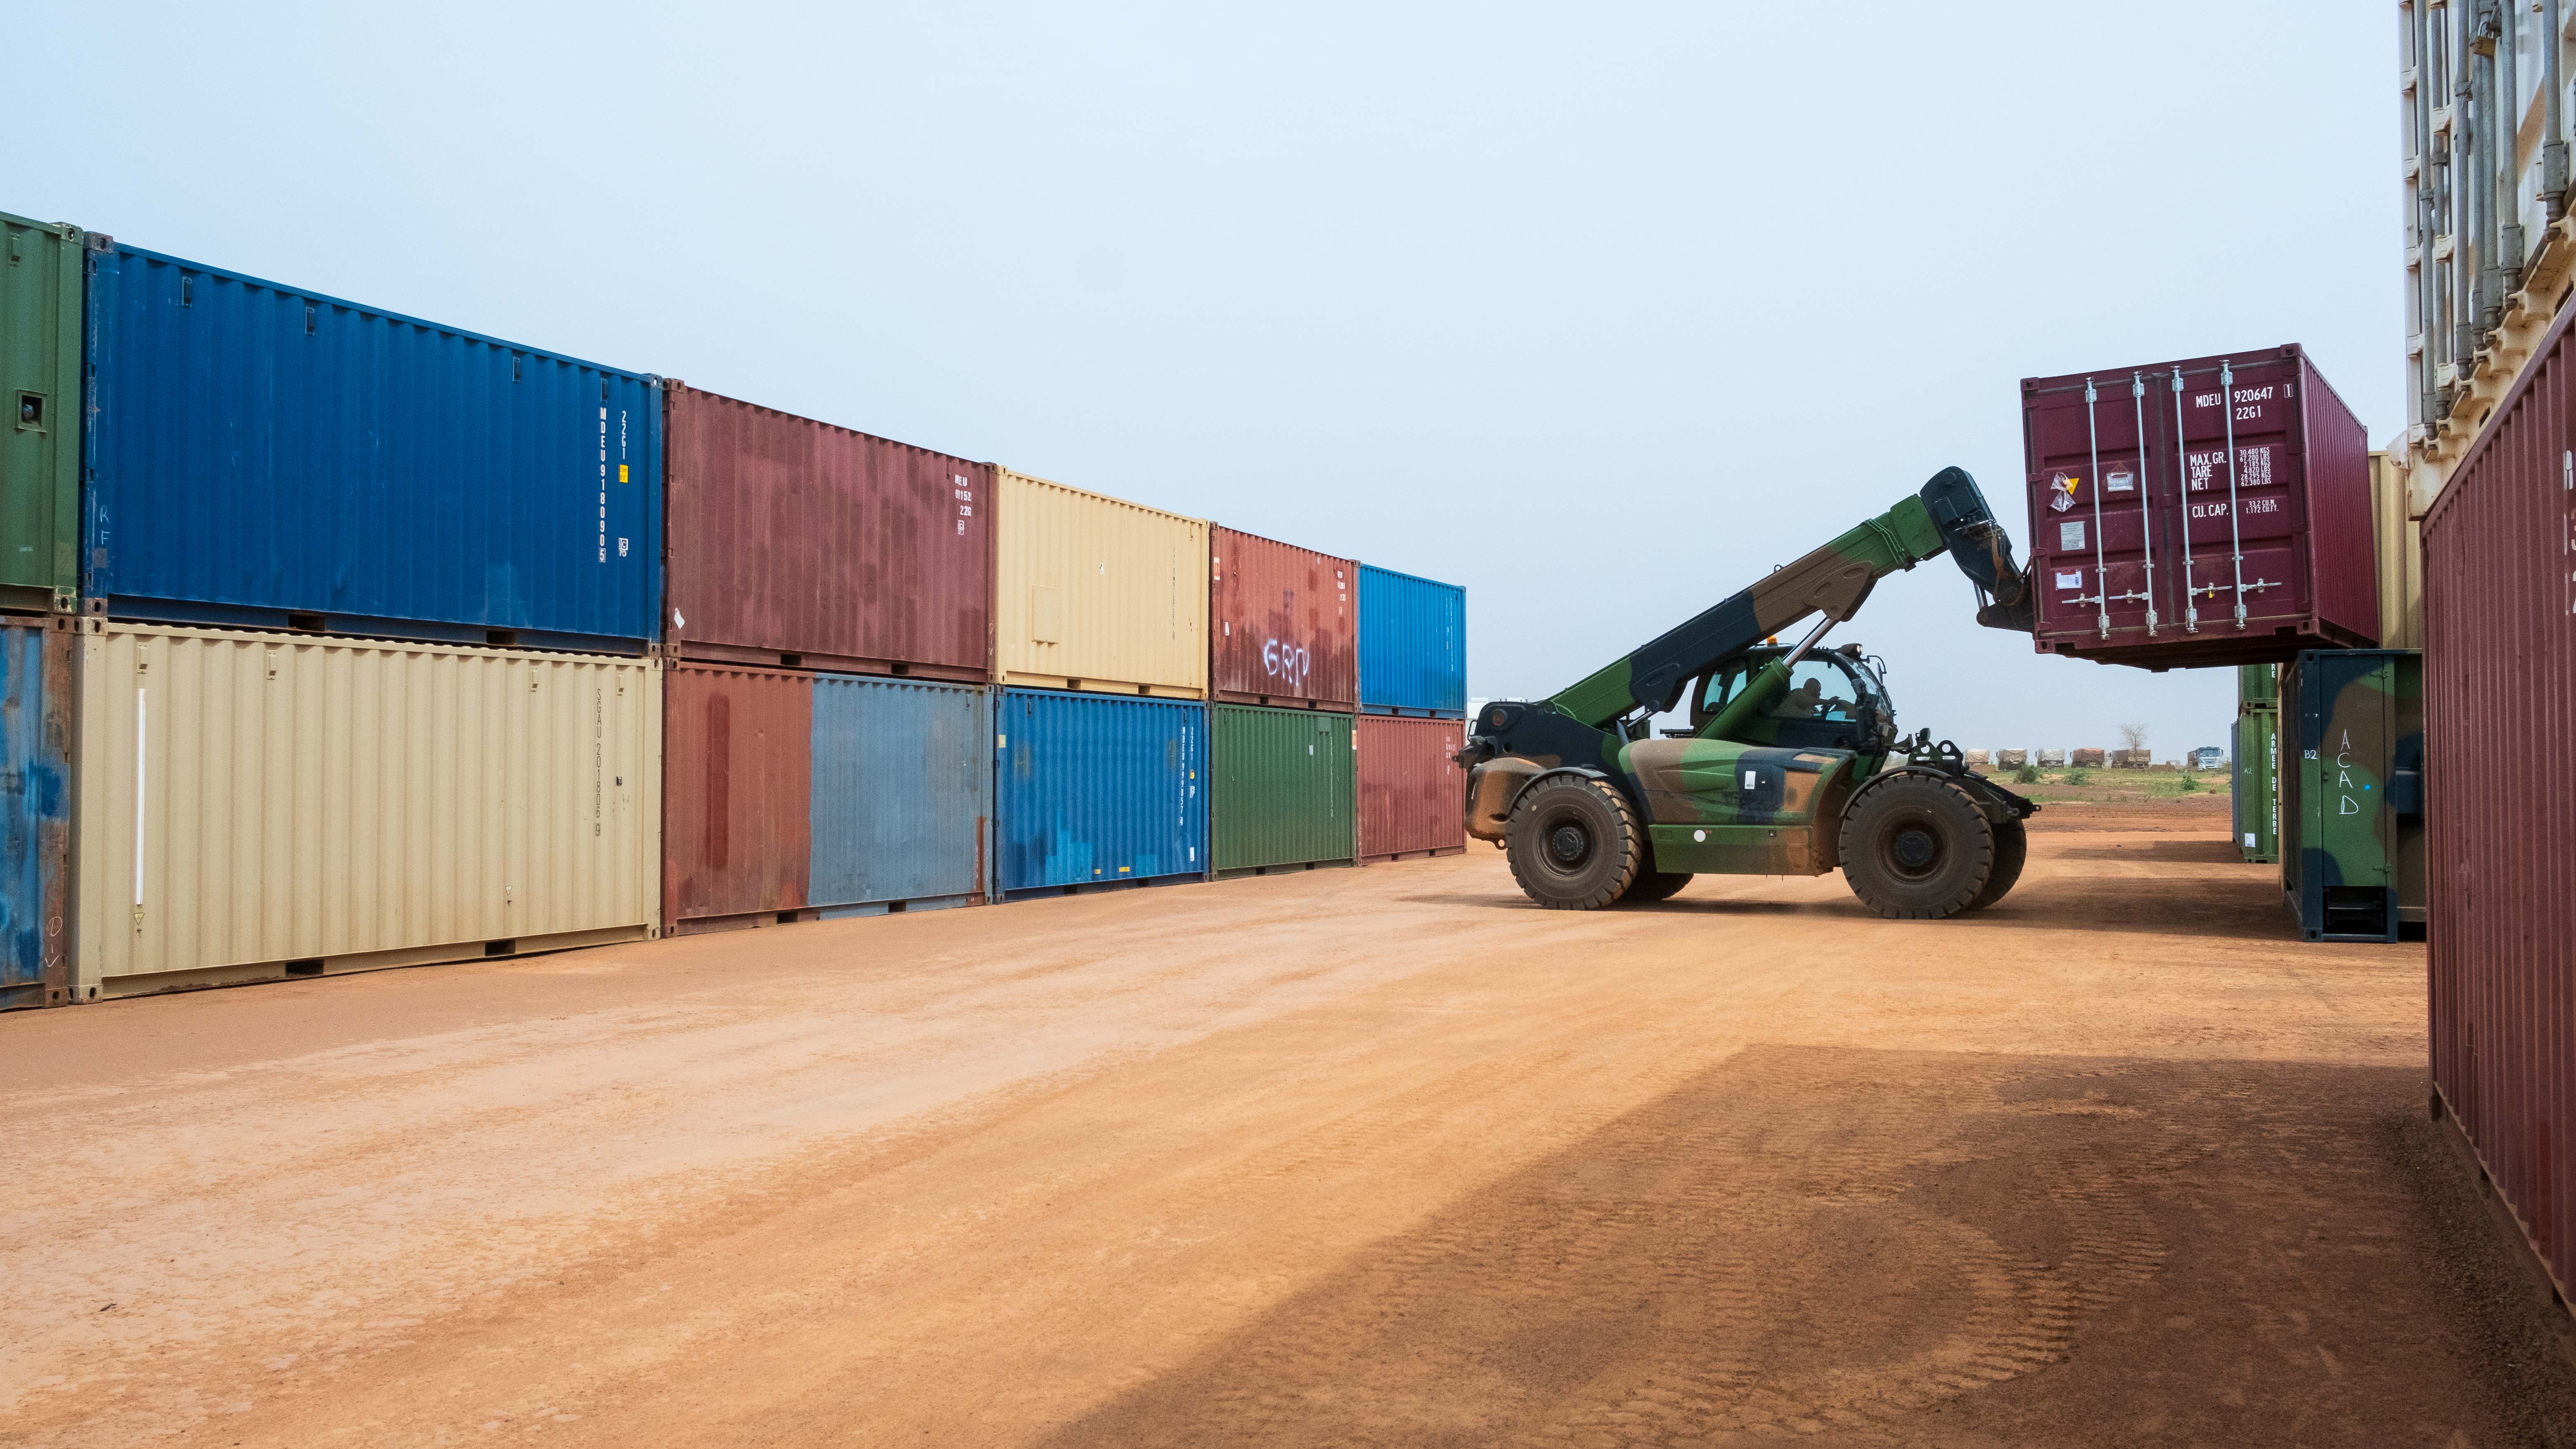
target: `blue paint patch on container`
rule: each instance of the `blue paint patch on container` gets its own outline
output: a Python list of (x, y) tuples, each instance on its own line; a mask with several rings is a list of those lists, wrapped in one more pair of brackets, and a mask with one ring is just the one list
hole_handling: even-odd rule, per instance
[(1465, 588), (1365, 564), (1360, 567), (1358, 613), (1360, 702), (1365, 712), (1463, 719), (1465, 711)]
[(111, 242), (89, 253), (83, 590), (89, 609), (112, 617), (239, 627), (299, 627), (451, 641), (639, 651), (659, 626), (662, 541), (661, 409), (658, 380)]
[(813, 681), (809, 901), (828, 904), (823, 919), (882, 911), (890, 900), (910, 909), (963, 902), (983, 891), (993, 778), (989, 766), (991, 694), (984, 688), (821, 673)]
[(1012, 689), (1003, 692), (995, 724), (996, 884), (999, 895), (1205, 877), (1208, 866), (1208, 708), (1202, 703), (1072, 692)]
[(71, 689), (71, 658), (77, 637), (63, 624), (0, 627), (0, 1009), (66, 1004), (70, 998), (67, 911)]

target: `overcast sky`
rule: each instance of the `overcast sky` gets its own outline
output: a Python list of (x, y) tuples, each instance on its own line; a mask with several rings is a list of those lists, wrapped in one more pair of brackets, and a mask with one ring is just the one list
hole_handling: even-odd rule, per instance
[[(1947, 463), (1970, 468), (2020, 538), (2018, 379), (2301, 341), (2381, 442), (2402, 420), (2396, 12), (2383, 6), (2262, 4), (1297, 7), (690, 6), (9, 6), (15, 93), (0, 209), (80, 224), (137, 244), (715, 390), (1468, 586), (1472, 694), (1546, 694), (1901, 497)], [(2161, 674), (2034, 657), (2027, 638), (1977, 629), (1964, 580), (1940, 561), (1888, 582), (1844, 631), (1888, 659), (1901, 722), (1972, 744), (2109, 745), (2120, 721), (2148, 720), (2159, 755), (2226, 740), (2234, 683), (2225, 671)]]

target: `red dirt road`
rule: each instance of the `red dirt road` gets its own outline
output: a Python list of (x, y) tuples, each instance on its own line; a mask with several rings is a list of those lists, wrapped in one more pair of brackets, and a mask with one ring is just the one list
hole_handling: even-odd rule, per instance
[(1863, 914), (1838, 880), (1702, 879), (1667, 906), (1575, 916), (1526, 908), (1497, 854), (618, 947), (515, 962), (383, 973), (0, 1018), (1, 1442), (32, 1445), (1609, 1444), (2490, 1444), (2518, 1442), (2561, 1387), (2479, 1326), (2474, 1243), (2443, 1227), (2423, 1142), (2422, 948), (2298, 945), (2262, 869), (2234, 863), (2216, 812), (2039, 831), (2021, 889), (1976, 921), (1901, 925)]

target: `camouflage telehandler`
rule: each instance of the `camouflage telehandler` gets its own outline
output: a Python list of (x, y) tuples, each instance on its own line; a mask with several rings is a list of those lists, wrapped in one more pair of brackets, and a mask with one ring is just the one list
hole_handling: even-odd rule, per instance
[[(2029, 632), (2034, 608), (2030, 583), (1971, 476), (1955, 466), (1936, 475), (1916, 494), (1547, 700), (1489, 702), (1478, 711), (1458, 763), (1467, 767), (1466, 832), (1505, 848), (1518, 884), (1543, 907), (1586, 910), (1672, 896), (1696, 873), (1815, 875), (1841, 868), (1858, 898), (1889, 918), (1937, 919), (1994, 904), (2012, 888), (2026, 859), (2025, 821), (2039, 805), (1970, 770), (1954, 744), (1898, 734), (1880, 663), (1855, 644), (1819, 651), (1825, 632), (1853, 617), (1880, 578), (1947, 552), (1975, 586), (1980, 624)], [(1652, 723), (1687, 697), (1690, 729), (1655, 731)], [(1776, 643), (1778, 635), (1816, 614), (1825, 616), (1792, 648)]]

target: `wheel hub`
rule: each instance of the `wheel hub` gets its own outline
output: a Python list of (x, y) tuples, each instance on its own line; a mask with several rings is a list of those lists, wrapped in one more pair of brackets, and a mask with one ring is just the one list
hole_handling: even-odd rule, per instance
[(1931, 832), (1918, 825), (1909, 825), (1896, 833), (1891, 843), (1891, 854), (1899, 868), (1910, 874), (1921, 874), (1933, 865), (1939, 853), (1938, 842)]
[(1578, 824), (1564, 823), (1552, 830), (1548, 839), (1550, 854), (1558, 864), (1569, 868), (1579, 864), (1589, 852), (1589, 836)]

